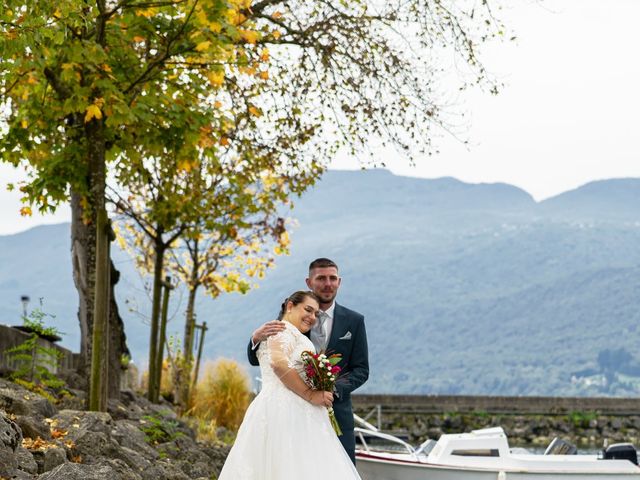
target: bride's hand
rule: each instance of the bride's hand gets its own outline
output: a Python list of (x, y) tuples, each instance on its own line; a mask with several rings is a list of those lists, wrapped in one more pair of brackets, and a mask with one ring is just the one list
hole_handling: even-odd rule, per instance
[(332, 407), (333, 401), (333, 393), (324, 391), (312, 391), (309, 400), (312, 404), (327, 407), (327, 408)]
[(285, 329), (285, 325), (283, 321), (274, 320), (265, 323), (253, 332), (252, 337), (252, 342), (256, 345), (264, 341), (269, 337), (278, 333)]

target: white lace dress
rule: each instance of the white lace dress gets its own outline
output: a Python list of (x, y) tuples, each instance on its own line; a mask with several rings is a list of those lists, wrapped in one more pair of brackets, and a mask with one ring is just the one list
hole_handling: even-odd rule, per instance
[(284, 331), (261, 343), (258, 352), (262, 378), (262, 389), (248, 408), (234, 444), (220, 473), (219, 480), (342, 480), (361, 479), (332, 428), (325, 407), (313, 405), (288, 389), (279, 379), (271, 367), (271, 363), (285, 362), (301, 375), (300, 358), (302, 352), (306, 350), (315, 351), (313, 344), (291, 324), (285, 321), (286, 327)]

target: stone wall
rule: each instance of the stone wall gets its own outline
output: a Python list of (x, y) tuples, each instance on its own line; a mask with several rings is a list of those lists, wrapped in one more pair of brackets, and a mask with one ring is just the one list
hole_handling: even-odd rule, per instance
[[(5, 325), (0, 325), (0, 368), (4, 370), (13, 370), (16, 366), (9, 357), (7, 351), (12, 348), (21, 344), (29, 338), (29, 334)], [(53, 369), (52, 373), (56, 374), (60, 372), (75, 369), (79, 361), (79, 354), (75, 354), (69, 350), (47, 340), (41, 338), (37, 340), (43, 347), (50, 348), (54, 348), (62, 353), (58, 369)]]
[(503, 426), (512, 446), (529, 446), (546, 447), (554, 437), (560, 437), (580, 446), (592, 449), (602, 447), (604, 443), (631, 442), (640, 447), (640, 399), (626, 398), (512, 397), (471, 396), (353, 395), (354, 412), (374, 425), (379, 425), (381, 429), (407, 438), (411, 444), (417, 445), (429, 438), (437, 439), (442, 433), (458, 433), (486, 427)]
[(504, 396), (429, 395), (371, 395), (353, 394), (353, 403), (364, 409), (382, 405), (385, 411), (433, 413), (453, 412), (458, 413), (469, 413), (473, 412), (503, 414), (566, 414), (577, 411), (592, 411), (610, 415), (640, 415), (640, 398), (584, 397), (547, 397), (525, 396), (514, 397)]

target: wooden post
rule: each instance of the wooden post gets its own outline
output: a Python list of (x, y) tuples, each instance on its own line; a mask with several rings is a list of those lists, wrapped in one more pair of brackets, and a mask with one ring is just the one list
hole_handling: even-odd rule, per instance
[(199, 370), (202, 353), (204, 341), (205, 334), (208, 329), (206, 322), (201, 325), (195, 325), (195, 328), (201, 329), (201, 334), (200, 336), (198, 350), (194, 375), (192, 382), (191, 392), (193, 391), (196, 385), (199, 373)]
[(91, 370), (90, 387), (89, 411), (106, 411), (107, 405), (106, 386), (109, 377), (104, 375), (108, 368), (108, 357), (105, 353), (108, 347), (108, 327), (110, 276), (109, 249), (110, 236), (109, 232), (110, 226), (106, 210), (103, 204), (98, 207), (96, 231), (96, 256), (95, 289), (94, 318), (92, 342)]

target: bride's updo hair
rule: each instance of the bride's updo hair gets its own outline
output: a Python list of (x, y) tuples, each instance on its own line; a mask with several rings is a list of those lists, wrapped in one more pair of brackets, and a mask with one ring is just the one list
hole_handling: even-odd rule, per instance
[(282, 320), (286, 312), (287, 303), (292, 302), (294, 306), (295, 306), (303, 302), (306, 297), (310, 298), (314, 300), (319, 304), (320, 300), (316, 294), (311, 291), (296, 291), (287, 298), (282, 303), (280, 312), (278, 316), (278, 320)]

